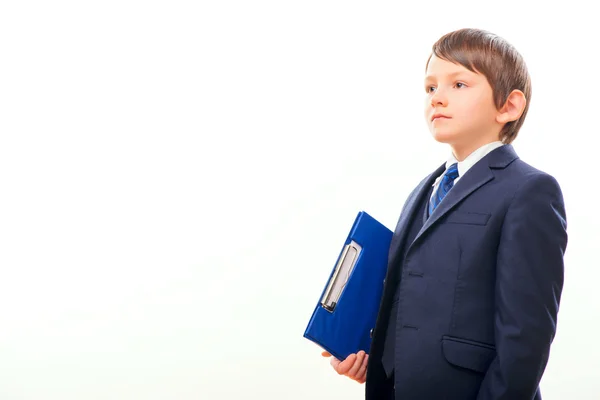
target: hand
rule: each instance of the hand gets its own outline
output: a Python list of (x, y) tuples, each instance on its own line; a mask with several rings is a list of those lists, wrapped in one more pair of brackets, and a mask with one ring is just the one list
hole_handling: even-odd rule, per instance
[(343, 361), (339, 360), (326, 351), (322, 352), (322, 357), (332, 357), (330, 362), (335, 371), (340, 375), (346, 376), (362, 384), (366, 379), (366, 374), (369, 355), (362, 350), (355, 354), (351, 354)]

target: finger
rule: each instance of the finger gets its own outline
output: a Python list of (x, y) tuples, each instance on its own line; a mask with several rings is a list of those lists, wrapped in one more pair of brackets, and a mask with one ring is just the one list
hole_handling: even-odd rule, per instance
[(365, 351), (359, 351), (357, 354), (356, 360), (350, 369), (347, 374), (350, 378), (354, 379), (356, 376), (363, 362), (365, 353), (363, 352)]
[(350, 378), (355, 379), (359, 370), (363, 363), (365, 352), (361, 350), (361, 351), (358, 352), (354, 363), (350, 369), (347, 374)]
[(357, 374), (356, 380), (361, 383), (364, 383), (366, 379), (366, 375), (368, 364), (368, 359), (369, 357), (367, 353), (364, 358), (361, 366)]
[(365, 354), (365, 358), (364, 356), (363, 362), (361, 366), (361, 368), (364, 367), (365, 369), (365, 371), (368, 366), (369, 355), (367, 354)]
[(350, 354), (345, 360), (341, 362), (337, 365), (336, 370), (340, 375), (347, 375), (348, 372), (353, 365), (356, 360), (357, 355), (355, 354)]
[(331, 354), (329, 352), (325, 351), (323, 351), (321, 355), (324, 357), (331, 357)]
[(365, 358), (364, 358), (362, 367), (364, 367), (366, 372), (368, 365), (369, 367), (369, 355), (367, 354), (365, 354)]

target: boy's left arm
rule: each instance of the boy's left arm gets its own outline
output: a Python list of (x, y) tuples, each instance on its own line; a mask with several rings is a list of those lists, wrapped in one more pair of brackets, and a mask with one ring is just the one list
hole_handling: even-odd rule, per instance
[(550, 347), (555, 335), (559, 305), (563, 284), (564, 267), (563, 258), (567, 243), (565, 207), (560, 187), (554, 178), (546, 174), (539, 174), (531, 177), (518, 189), (508, 209), (502, 229), (497, 260), (495, 299), (496, 305), (494, 321), (495, 327), (496, 356), (486, 373), (478, 395), (477, 400), (498, 400), (533, 399), (549, 358)]

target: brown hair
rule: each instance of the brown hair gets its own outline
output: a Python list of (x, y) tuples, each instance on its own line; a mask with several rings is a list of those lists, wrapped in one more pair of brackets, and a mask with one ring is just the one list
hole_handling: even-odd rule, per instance
[(432, 56), (461, 65), (473, 72), (479, 73), (485, 76), (493, 91), (493, 97), (496, 108), (500, 109), (505, 103), (509, 95), (513, 90), (518, 89), (524, 93), (526, 100), (526, 105), (522, 114), (517, 120), (506, 123), (500, 133), (501, 140), (507, 144), (512, 142), (516, 137), (525, 119), (528, 110), (532, 92), (530, 76), (523, 58), (512, 45), (502, 38), (492, 33), (483, 30), (473, 29), (461, 29), (442, 36), (432, 47), (432, 53), (427, 61), (426, 70)]

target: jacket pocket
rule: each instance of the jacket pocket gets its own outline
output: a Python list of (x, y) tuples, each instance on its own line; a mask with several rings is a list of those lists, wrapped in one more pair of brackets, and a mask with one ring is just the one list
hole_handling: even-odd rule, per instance
[(464, 224), (479, 225), (486, 225), (492, 214), (485, 213), (463, 212), (454, 211), (449, 213), (443, 220), (444, 223)]
[(442, 347), (444, 356), (448, 362), (456, 366), (469, 369), (481, 373), (485, 373), (496, 355), (495, 346), (466, 339), (447, 336), (442, 336)]

